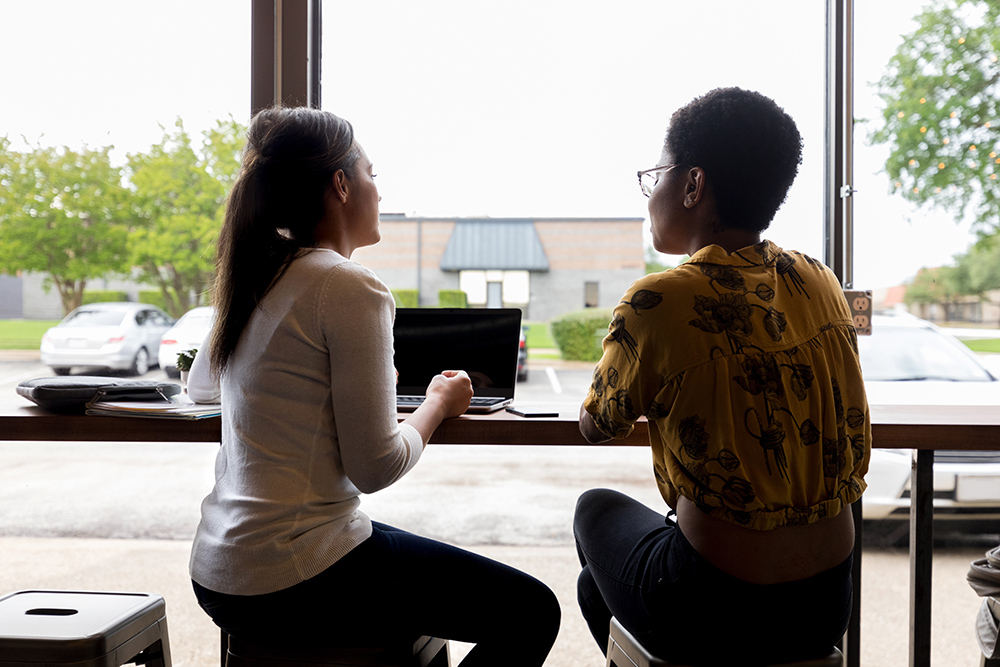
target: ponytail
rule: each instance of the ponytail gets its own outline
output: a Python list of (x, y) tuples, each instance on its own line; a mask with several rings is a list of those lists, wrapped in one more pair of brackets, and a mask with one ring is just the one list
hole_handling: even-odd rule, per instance
[(351, 173), (360, 155), (350, 123), (328, 112), (305, 108), (272, 108), (260, 112), (250, 123), (242, 165), (229, 197), (217, 247), (215, 293), (216, 321), (209, 344), (213, 373), (220, 376), (224, 371), (252, 314), (270, 288), (282, 275), (297, 252), (315, 244), (314, 231), (324, 214), (324, 195), (335, 173), (340, 170)]

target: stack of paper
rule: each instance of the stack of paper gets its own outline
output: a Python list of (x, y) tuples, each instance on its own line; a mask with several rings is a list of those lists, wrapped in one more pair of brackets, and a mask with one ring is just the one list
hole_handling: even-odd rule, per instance
[(86, 415), (102, 415), (178, 419), (198, 419), (221, 416), (221, 404), (197, 404), (190, 400), (186, 394), (171, 396), (169, 400), (131, 401), (97, 400), (87, 405)]

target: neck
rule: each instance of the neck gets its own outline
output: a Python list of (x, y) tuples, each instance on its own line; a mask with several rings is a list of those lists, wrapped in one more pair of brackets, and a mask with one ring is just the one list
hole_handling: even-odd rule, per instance
[(728, 253), (732, 253), (743, 248), (759, 243), (761, 239), (760, 233), (730, 228), (711, 231), (692, 239), (690, 245), (689, 254), (692, 255), (700, 249), (709, 245), (717, 245), (721, 247)]

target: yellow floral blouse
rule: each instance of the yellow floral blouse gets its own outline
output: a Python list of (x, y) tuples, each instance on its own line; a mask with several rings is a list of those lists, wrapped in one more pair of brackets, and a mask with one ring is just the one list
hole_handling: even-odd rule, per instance
[(660, 493), (673, 508), (680, 493), (709, 514), (758, 531), (832, 517), (863, 494), (872, 434), (852, 319), (839, 282), (825, 265), (800, 253), (785, 251), (767, 240), (731, 254), (714, 245), (703, 248), (682, 266), (636, 280), (615, 310), (585, 405), (599, 430), (611, 438), (627, 435), (640, 415), (648, 417), (655, 475)]

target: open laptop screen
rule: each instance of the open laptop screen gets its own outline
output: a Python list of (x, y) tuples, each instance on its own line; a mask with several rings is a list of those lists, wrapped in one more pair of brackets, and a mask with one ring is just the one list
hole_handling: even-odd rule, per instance
[(394, 361), (398, 376), (397, 395), (423, 395), (433, 376), (445, 370), (465, 370), (471, 378), (476, 396), (513, 397), (516, 375), (521, 316), (520, 309), (494, 308), (443, 309), (439, 308), (401, 308), (396, 310), (394, 329)]

